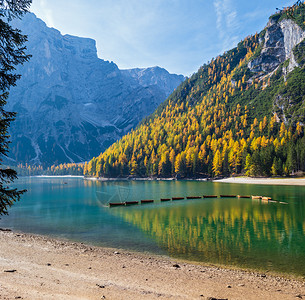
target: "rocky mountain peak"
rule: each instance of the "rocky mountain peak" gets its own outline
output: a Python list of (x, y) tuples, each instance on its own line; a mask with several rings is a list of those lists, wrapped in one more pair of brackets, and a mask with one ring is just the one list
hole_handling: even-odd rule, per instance
[(270, 73), (274, 72), (279, 65), (283, 62), (288, 59), (290, 60), (289, 65), (286, 71), (291, 72), (297, 65), (292, 50), (295, 46), (301, 42), (305, 37), (305, 31), (291, 19), (284, 19), (278, 22), (276, 18), (271, 17), (265, 29), (265, 32), (262, 50), (260, 55), (256, 58), (249, 62), (248, 66), (251, 71), (257, 73), (261, 72), (263, 76)]
[(85, 161), (97, 155), (139, 123), (145, 117), (154, 111), (158, 105), (166, 99), (167, 95), (183, 81), (184, 77), (171, 74), (161, 68), (143, 72), (145, 76), (137, 76), (137, 71), (121, 71), (115, 63), (98, 58), (96, 44), (93, 39), (61, 34), (57, 29), (47, 27), (45, 23), (33, 14), (28, 14), (21, 20), (16, 20), (13, 24), (28, 36), (27, 52), (32, 55), (31, 60), (22, 66), (18, 66), (17, 72), (22, 75), (16, 87), (12, 88), (8, 100), (7, 109), (18, 113), (16, 120), (12, 125), (10, 134), (12, 138), (10, 157), (11, 161), (18, 162), (53, 164)]
[(130, 76), (138, 82), (144, 87), (153, 86), (153, 85), (161, 87), (165, 92), (168, 97), (176, 87), (186, 78), (182, 75), (171, 74), (166, 70), (157, 66), (154, 67), (146, 68), (136, 68), (132, 69), (122, 70), (120, 71), (125, 75)]

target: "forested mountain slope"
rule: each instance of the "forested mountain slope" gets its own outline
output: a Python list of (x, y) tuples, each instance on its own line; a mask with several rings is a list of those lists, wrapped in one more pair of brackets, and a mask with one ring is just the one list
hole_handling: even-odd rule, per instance
[(27, 50), (32, 56), (31, 60), (22, 66), (18, 67), (17, 72), (22, 75), (16, 87), (11, 89), (8, 101), (7, 109), (18, 112), (17, 117), (10, 130), (12, 143), (10, 149), (10, 163), (42, 164), (47, 166), (64, 162), (80, 162), (91, 159), (139, 124), (143, 118), (153, 112), (184, 79), (182, 75), (169, 74), (166, 70), (157, 67), (124, 71), (120, 70), (115, 63), (98, 58), (95, 40), (67, 35), (63, 35), (56, 29), (47, 27), (45, 23), (33, 14), (26, 14), (22, 20), (14, 21), (14, 25), (28, 35)]
[(250, 175), (277, 175), (290, 174), (296, 171), (305, 171), (305, 139), (304, 134), (305, 112), (305, 9), (302, 3), (292, 9), (283, 11), (272, 16), (263, 31), (245, 39), (236, 47), (204, 65), (190, 78), (184, 81), (152, 115), (144, 120), (138, 128), (125, 136), (85, 166), (85, 175), (113, 177), (133, 175), (134, 176), (154, 176), (167, 177), (171, 176), (188, 177), (216, 176), (243, 173)]

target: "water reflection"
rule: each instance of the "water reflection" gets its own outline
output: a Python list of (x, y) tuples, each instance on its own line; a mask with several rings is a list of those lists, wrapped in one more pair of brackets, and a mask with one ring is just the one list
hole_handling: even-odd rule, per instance
[[(191, 260), (274, 270), (305, 275), (305, 187), (243, 185), (185, 181), (171, 182), (101, 182), (76, 179), (25, 178), (18, 181), (19, 188), (28, 188), (28, 193), (11, 209), (9, 217), (3, 217), (0, 221), (0, 227), (9, 227), (27, 232), (39, 233), (63, 237), (99, 245), (159, 253)], [(139, 201), (143, 199), (154, 199), (191, 196), (201, 196), (205, 194), (222, 194), (265, 195), (279, 201), (286, 201), (289, 205), (282, 205), (278, 203), (266, 203), (255, 200), (238, 198), (189, 200), (161, 203), (109, 209), (103, 205), (110, 201)]]
[(157, 242), (159, 246), (165, 249), (173, 256), (185, 258), (192, 260), (210, 262), (256, 268), (268, 269), (305, 275), (305, 223), (303, 214), (305, 207), (305, 202), (283, 206), (277, 203), (267, 204), (247, 199), (215, 199), (213, 200), (195, 200), (183, 205), (174, 206), (145, 208), (141, 207), (116, 209), (113, 213), (120, 216), (125, 220), (139, 228), (149, 236), (153, 237)]

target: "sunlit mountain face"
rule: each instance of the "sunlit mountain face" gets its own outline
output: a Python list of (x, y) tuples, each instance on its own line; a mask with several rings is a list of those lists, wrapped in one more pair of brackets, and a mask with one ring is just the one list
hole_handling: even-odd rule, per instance
[(10, 133), (12, 141), (10, 155), (11, 163), (37, 163), (45, 165), (67, 162), (79, 162), (87, 160), (95, 156), (133, 128), (146, 116), (153, 112), (156, 107), (184, 80), (184, 76), (170, 74), (164, 69), (157, 67), (144, 69), (120, 70), (115, 63), (98, 58), (95, 41), (91, 39), (67, 35), (63, 35), (56, 29), (47, 27), (45, 23), (33, 14), (26, 14), (23, 20), (15, 21), (15, 26), (21, 29), (24, 34), (28, 35), (27, 52), (32, 55), (31, 60), (16, 70), (23, 76), (11, 91), (8, 101), (8, 109), (18, 113), (17, 119), (12, 125)]

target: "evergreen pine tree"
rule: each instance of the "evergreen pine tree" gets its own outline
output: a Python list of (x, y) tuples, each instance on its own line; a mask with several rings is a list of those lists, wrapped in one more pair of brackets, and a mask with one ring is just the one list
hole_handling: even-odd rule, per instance
[[(15, 86), (17, 81), (20, 77), (20, 75), (15, 74), (15, 66), (24, 63), (29, 59), (29, 55), (25, 55), (25, 50), (24, 43), (28, 40), (26, 36), (21, 34), (21, 31), (12, 27), (10, 23), (12, 19), (21, 17), (25, 13), (27, 12), (31, 3), (31, 0), (16, 0), (12, 1), (6, 0), (1, 0), (0, 3), (0, 164), (2, 163), (3, 157), (7, 155), (8, 151), (9, 141), (8, 129), (11, 123), (15, 118), (16, 114), (13, 112), (9, 112), (4, 109), (7, 102), (8, 94), (10, 87)], [(11, 189), (9, 186), (17, 177), (16, 171), (8, 168), (0, 168), (0, 215), (4, 215), (8, 214), (8, 208), (13, 205), (14, 202), (19, 200), (21, 195), (26, 191), (24, 190)]]

